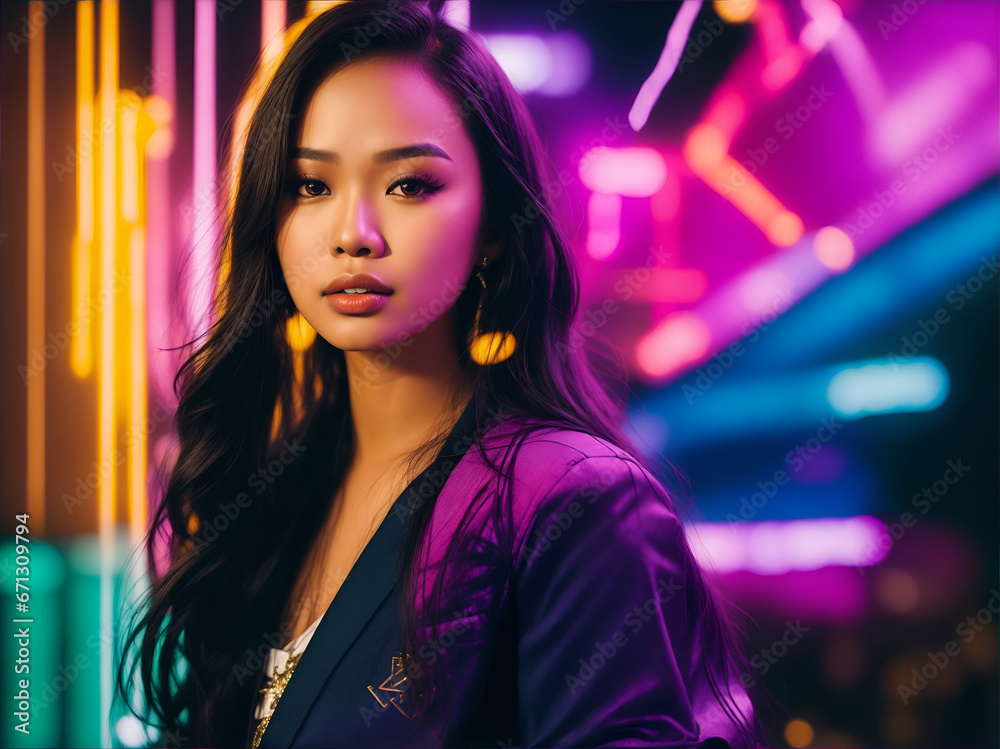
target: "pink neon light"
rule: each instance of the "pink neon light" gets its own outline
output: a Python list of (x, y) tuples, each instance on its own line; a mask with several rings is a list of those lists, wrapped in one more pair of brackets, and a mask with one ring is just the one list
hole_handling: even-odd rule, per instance
[(774, 0), (763, 0), (759, 4), (754, 15), (755, 27), (759, 34), (766, 57), (772, 63), (781, 57), (790, 45), (789, 36), (783, 6)]
[(286, 25), (287, 4), (285, 0), (261, 0), (261, 49), (265, 54), (265, 59), (271, 59), (283, 43), (283, 36)]
[(993, 83), (995, 87), (997, 63), (993, 53), (980, 43), (969, 41), (956, 47), (928, 73), (920, 78), (885, 108), (872, 133), (876, 153), (888, 164), (895, 164), (934, 142), (936, 130), (955, 122), (976, 100), (976, 96)]
[(617, 149), (602, 146), (588, 151), (580, 161), (579, 170), (581, 181), (590, 189), (600, 193), (613, 194), (629, 197), (649, 197), (658, 192), (666, 182), (666, 166), (662, 156), (654, 149), (641, 147)]
[(814, 250), (819, 261), (824, 265), (834, 271), (841, 272), (846, 270), (853, 264), (855, 257), (855, 250), (852, 240), (842, 229), (832, 226), (827, 226), (817, 231), (813, 239)]
[(711, 329), (701, 317), (689, 312), (678, 312), (672, 314), (639, 341), (636, 350), (637, 363), (642, 370), (653, 376), (662, 376), (667, 375), (705, 356), (711, 343)]
[(193, 181), (191, 198), (194, 207), (193, 248), (188, 280), (188, 319), (194, 333), (202, 333), (210, 323), (211, 307), (215, 284), (214, 263), (217, 236), (216, 209), (217, 148), (216, 139), (216, 59), (216, 0), (196, 0), (195, 8)]
[(814, 570), (829, 566), (863, 567), (875, 565), (884, 559), (892, 543), (886, 543), (886, 526), (873, 516), (856, 516), (845, 518), (826, 518), (784, 521), (765, 521), (753, 523), (701, 523), (696, 525), (698, 543), (691, 543), (696, 557), (700, 562), (721, 572), (747, 571), (763, 575), (777, 575), (789, 572)]
[(588, 205), (588, 224), (587, 249), (589, 254), (596, 259), (603, 259), (612, 254), (617, 247), (620, 239), (621, 205), (621, 196), (596, 192), (591, 194)]
[[(159, 158), (146, 158), (146, 261), (147, 391), (151, 401), (171, 409), (175, 407), (172, 380), (176, 365), (175, 357), (166, 350), (180, 343), (171, 338), (170, 320), (172, 316), (169, 282), (173, 275), (171, 249), (174, 245), (170, 171), (171, 149), (161, 153)], [(152, 94), (161, 98), (174, 115), (170, 127), (175, 130), (177, 123), (176, 67), (175, 44), (175, 0), (154, 0), (152, 7), (151, 61), (153, 69), (159, 73), (152, 81)], [(161, 500), (158, 482), (149, 481), (147, 508), (156, 508)], [(167, 541), (162, 536), (157, 539), (156, 556), (158, 565), (167, 563), (169, 552)]]
[(684, 0), (668, 32), (666, 42), (656, 65), (651, 73), (641, 86), (628, 116), (629, 122), (634, 131), (638, 132), (647, 122), (649, 115), (665, 86), (675, 71), (690, 33), (691, 28), (700, 9), (703, 0)]

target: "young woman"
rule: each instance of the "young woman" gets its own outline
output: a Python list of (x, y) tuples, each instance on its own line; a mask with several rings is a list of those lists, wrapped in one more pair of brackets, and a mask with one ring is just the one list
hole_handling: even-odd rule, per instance
[[(753, 710), (742, 685), (732, 628), (690, 552), (670, 497), (619, 429), (622, 404), (606, 388), (577, 328), (578, 288), (572, 252), (545, 196), (546, 158), (526, 108), (496, 63), (473, 35), (451, 27), (425, 3), (347, 2), (318, 15), (291, 44), (255, 106), (226, 227), (218, 320), (178, 375), (180, 451), (146, 546), (151, 570), (156, 535), (170, 539), (171, 566), (155, 576), (147, 604), (126, 645), (137, 641), (147, 718), (175, 745), (273, 747), (550, 746), (756, 746)], [(299, 315), (317, 332), (311, 343), (288, 324)]]

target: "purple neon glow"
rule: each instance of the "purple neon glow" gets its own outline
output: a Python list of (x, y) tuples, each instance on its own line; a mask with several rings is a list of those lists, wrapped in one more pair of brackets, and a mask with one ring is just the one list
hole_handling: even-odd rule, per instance
[(663, 158), (655, 149), (643, 147), (622, 148), (618, 149), (602, 146), (589, 150), (581, 160), (579, 166), (579, 175), (584, 185), (595, 192), (620, 195), (627, 197), (650, 197), (662, 188), (666, 180), (666, 166)]
[(191, 199), (193, 205), (192, 252), (188, 281), (188, 320), (193, 331), (201, 333), (209, 326), (215, 279), (213, 269), (217, 234), (216, 217), (216, 180), (217, 158), (216, 131), (216, 59), (216, 0), (197, 0), (195, 5), (194, 54), (194, 98), (193, 179)]
[(997, 60), (994, 54), (981, 43), (969, 41), (952, 48), (946, 56), (938, 59), (932, 70), (922, 75), (904, 91), (889, 102), (871, 132), (873, 152), (886, 164), (897, 164), (918, 153), (925, 147), (933, 144), (936, 129), (955, 124), (988, 88), (994, 88), (997, 76)]
[(484, 36), (487, 47), (519, 92), (535, 92), (556, 97), (571, 95), (580, 89), (589, 79), (592, 63), (589, 47), (579, 35), (571, 32), (562, 32), (541, 37), (533, 34), (492, 34)]
[(535, 35), (523, 34), (492, 34), (484, 37), (487, 47), (518, 91), (525, 92), (533, 91), (539, 88), (545, 83), (554, 67), (554, 63), (549, 48), (542, 39)]
[(699, 523), (694, 525), (692, 548), (699, 562), (720, 572), (747, 571), (762, 575), (777, 575), (792, 571), (808, 571), (830, 566), (871, 566), (883, 560), (890, 545), (883, 542), (887, 532), (883, 523), (873, 516), (857, 516), (845, 518), (825, 518), (801, 520), (736, 523)]
[(629, 122), (634, 131), (638, 132), (646, 123), (652, 109), (667, 83), (675, 72), (695, 19), (700, 11), (702, 0), (684, 0), (668, 32), (665, 44), (657, 63), (650, 75), (641, 86), (628, 116)]
[(619, 244), (620, 238), (621, 209), (622, 201), (619, 195), (595, 192), (591, 194), (588, 205), (588, 224), (587, 249), (589, 254), (596, 259), (603, 259), (612, 254)]

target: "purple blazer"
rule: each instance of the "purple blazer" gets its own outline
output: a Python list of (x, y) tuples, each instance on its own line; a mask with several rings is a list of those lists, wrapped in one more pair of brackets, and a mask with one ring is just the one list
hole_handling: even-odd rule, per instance
[[(419, 612), (427, 608), (430, 580), (441, 572), (444, 548), (454, 538), (457, 554), (445, 575), (437, 629), (424, 629), (427, 642), (418, 654), (430, 668), (444, 669), (453, 706), (444, 745), (460, 747), (718, 746), (742, 746), (702, 672), (703, 636), (681, 522), (668, 505), (663, 487), (627, 453), (593, 435), (569, 430), (536, 429), (524, 419), (494, 420), (485, 433), (476, 433), (471, 405), (459, 420), (434, 463), (401, 494), (362, 553), (320, 623), (277, 704), (260, 747), (394, 747), (431, 745), (426, 728), (411, 712), (398, 632), (399, 581), (394, 574), (395, 555), (409, 512), (436, 497), (418, 564), (424, 587), (416, 593)], [(519, 427), (529, 429), (508, 482), (502, 485), (469, 442), (478, 435), (492, 460), (500, 462)], [(504, 549), (492, 509), (497, 491), (509, 491), (514, 547)], [(749, 722), (753, 710), (739, 680), (728, 685)]]

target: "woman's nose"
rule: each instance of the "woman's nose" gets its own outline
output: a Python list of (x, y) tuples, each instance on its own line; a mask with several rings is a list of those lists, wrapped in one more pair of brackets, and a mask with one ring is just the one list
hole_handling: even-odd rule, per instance
[(345, 253), (354, 256), (366, 255), (378, 257), (384, 254), (385, 246), (379, 227), (375, 209), (363, 196), (356, 194), (348, 199), (344, 212), (341, 216), (339, 229), (335, 230), (333, 255)]

